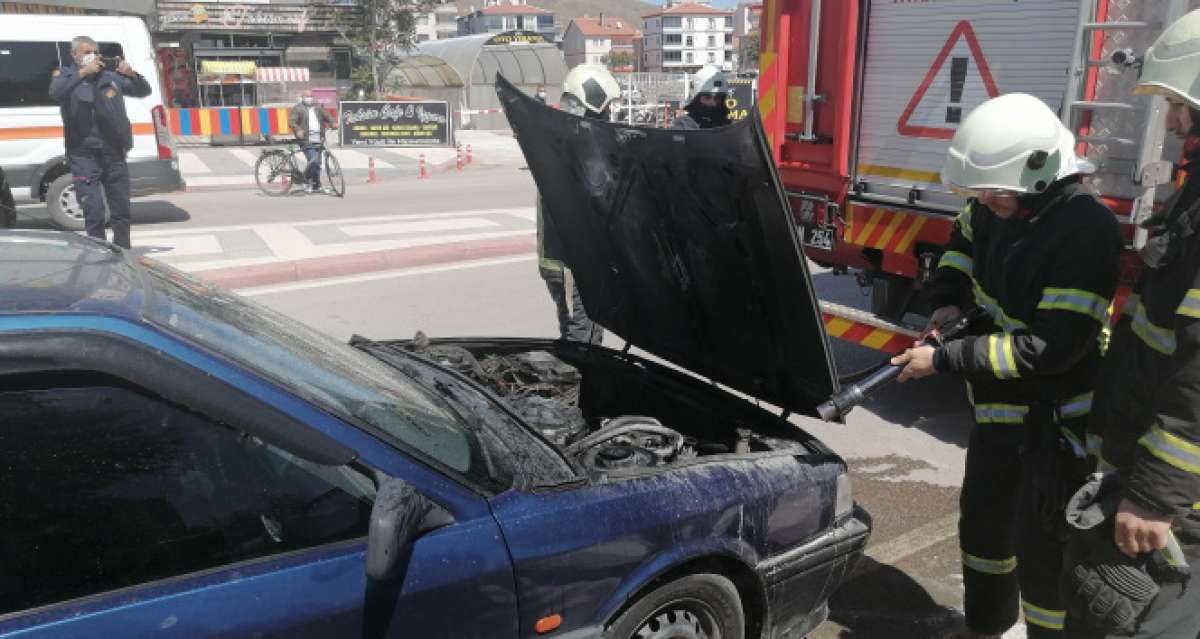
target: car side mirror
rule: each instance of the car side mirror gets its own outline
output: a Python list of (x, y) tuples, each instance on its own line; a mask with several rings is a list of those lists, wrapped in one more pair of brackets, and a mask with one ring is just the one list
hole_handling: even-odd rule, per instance
[(423, 530), (427, 516), (436, 509), (441, 510), (421, 494), (409, 483), (399, 478), (385, 477), (379, 485), (370, 518), (366, 560), (366, 572), (369, 579), (382, 581), (395, 577), (406, 547), (416, 539)]

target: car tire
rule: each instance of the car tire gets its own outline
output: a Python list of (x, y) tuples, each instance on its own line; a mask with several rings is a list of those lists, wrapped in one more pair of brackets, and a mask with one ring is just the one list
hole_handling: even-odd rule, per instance
[(15, 201), (10, 187), (0, 174), (0, 229), (9, 228), (14, 228), (16, 224), (17, 216), (15, 205)]
[(85, 227), (83, 212), (76, 198), (74, 180), (70, 172), (57, 177), (51, 181), (46, 190), (46, 202), (51, 222), (60, 229), (74, 231), (82, 231)]
[(608, 639), (743, 639), (745, 631), (744, 611), (737, 588), (730, 580), (720, 575), (707, 573), (686, 576), (666, 584), (645, 595), (616, 619), (604, 636)]

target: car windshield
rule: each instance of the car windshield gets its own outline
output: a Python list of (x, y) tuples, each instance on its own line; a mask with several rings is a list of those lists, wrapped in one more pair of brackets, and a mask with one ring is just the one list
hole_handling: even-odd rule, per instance
[(368, 427), (402, 446), (462, 474), (476, 477), (482, 472), (474, 462), (479, 458), (477, 439), (447, 403), (389, 365), (272, 310), (149, 259), (143, 259), (152, 293), (144, 315), (148, 321), (197, 343), (290, 388), (327, 411), (347, 421)]

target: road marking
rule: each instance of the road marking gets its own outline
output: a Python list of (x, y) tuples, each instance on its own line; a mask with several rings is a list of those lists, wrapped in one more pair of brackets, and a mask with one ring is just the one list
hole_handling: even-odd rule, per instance
[[(334, 155), (337, 159), (343, 168), (354, 169), (368, 169), (370, 156), (363, 152), (347, 149), (337, 149)], [(394, 168), (392, 164), (377, 157), (374, 166), (378, 169), (387, 169)]]
[[(134, 238), (142, 237), (171, 236), (186, 234), (206, 234), (224, 231), (251, 230), (256, 231), (267, 226), (283, 226), (296, 227), (319, 226), (334, 224), (340, 226), (374, 222), (404, 222), (416, 220), (457, 218), (462, 217), (480, 217), (488, 215), (505, 214), (532, 220), (529, 216), (535, 211), (531, 206), (521, 208), (504, 208), (443, 212), (381, 215), (374, 216), (333, 218), (292, 223), (245, 224), (156, 231), (143, 231), (135, 232)], [(243, 176), (252, 183), (253, 176)], [(229, 178), (208, 178), (212, 179), (231, 179)]]
[(373, 237), (389, 235), (471, 229), (477, 229), (487, 227), (499, 227), (500, 225), (490, 220), (479, 218), (464, 217), (463, 218), (436, 220), (427, 220), (378, 224), (342, 225), (338, 227), (345, 235), (352, 237)]
[(166, 250), (157, 251), (151, 256), (158, 259), (186, 256), (222, 254), (224, 249), (214, 235), (209, 235), (190, 235), (186, 236), (157, 238), (157, 242), (167, 244)]
[(186, 176), (197, 174), (207, 174), (212, 172), (210, 168), (194, 153), (186, 152), (180, 152), (179, 159), (180, 171)]
[(227, 175), (223, 176), (213, 176), (203, 177), (185, 176), (185, 180), (188, 187), (222, 186), (227, 185), (240, 185), (255, 184), (255, 179), (253, 175)]
[[(959, 514), (955, 512), (918, 527), (887, 541), (867, 549), (865, 554), (880, 565), (892, 565), (908, 557), (957, 535)], [(875, 567), (860, 563), (854, 573), (860, 575), (870, 571)]]
[(380, 272), (369, 274), (323, 279), (280, 285), (236, 289), (239, 295), (248, 296), (268, 295), (323, 287), (362, 283), (395, 278), (400, 278), (494, 266), (536, 261), (536, 254), (525, 255), (460, 262), (450, 264)]
[(251, 168), (253, 168), (259, 156), (259, 155), (243, 149), (232, 148), (227, 151), (236, 158)]
[(311, 240), (294, 226), (285, 224), (269, 224), (256, 227), (255, 232), (263, 241), (278, 260), (283, 261), (304, 259), (316, 255)]

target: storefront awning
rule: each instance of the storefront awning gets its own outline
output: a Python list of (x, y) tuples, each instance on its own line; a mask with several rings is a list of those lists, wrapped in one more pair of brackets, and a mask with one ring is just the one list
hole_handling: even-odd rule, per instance
[(255, 75), (256, 69), (256, 63), (251, 61), (206, 60), (201, 60), (201, 73), (210, 74), (234, 74), (250, 76)]
[(309, 69), (304, 67), (264, 67), (257, 69), (255, 74), (257, 82), (307, 82), (310, 80)]

